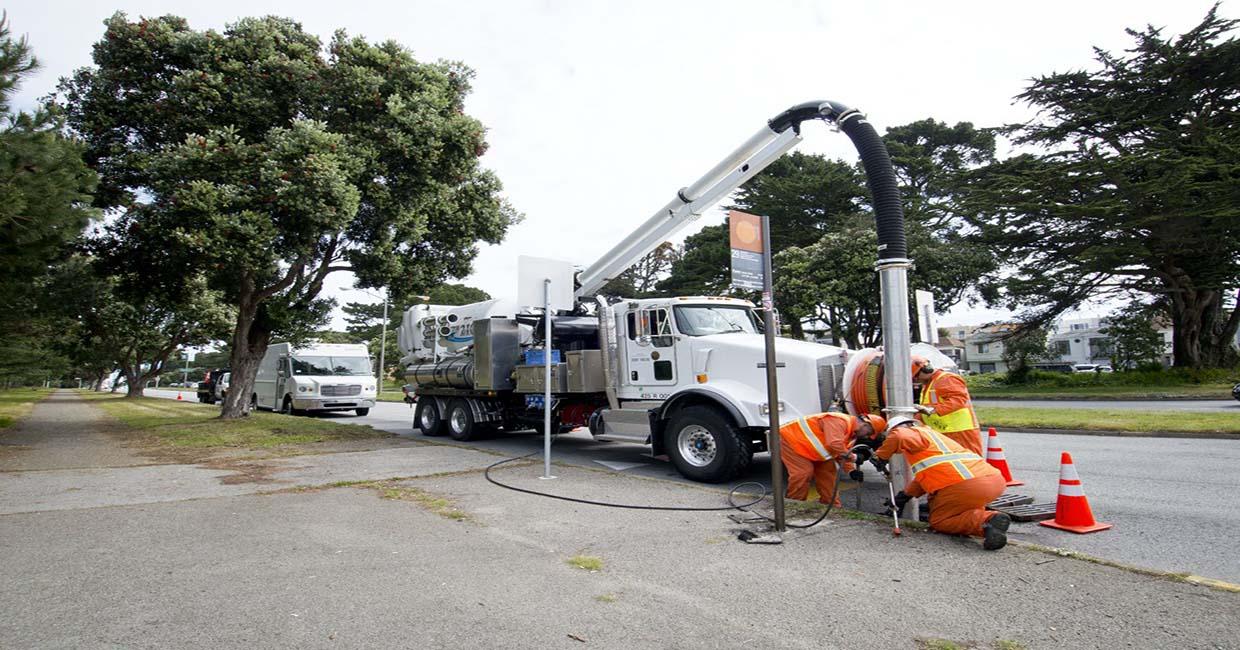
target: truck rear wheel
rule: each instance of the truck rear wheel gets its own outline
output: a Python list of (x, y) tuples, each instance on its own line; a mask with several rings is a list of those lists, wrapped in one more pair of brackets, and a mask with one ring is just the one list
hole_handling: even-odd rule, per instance
[(445, 424), (440, 414), (436, 400), (429, 398), (418, 399), (415, 414), (415, 426), (420, 429), (425, 436), (434, 437), (444, 435)]
[(475, 422), (470, 405), (464, 399), (454, 399), (449, 403), (446, 420), (448, 427), (448, 433), (451, 438), (458, 441), (469, 441), (479, 438), (483, 433), (483, 427)]
[(687, 478), (704, 482), (723, 482), (729, 480), (746, 471), (752, 459), (752, 455), (739, 428), (716, 409), (708, 406), (694, 405), (680, 410), (673, 415), (665, 431), (665, 448), (677, 470)]

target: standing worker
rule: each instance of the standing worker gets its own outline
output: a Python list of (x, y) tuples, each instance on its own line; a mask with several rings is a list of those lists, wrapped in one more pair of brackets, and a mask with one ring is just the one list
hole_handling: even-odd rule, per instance
[(895, 496), (894, 508), (899, 513), (911, 499), (929, 494), (930, 512), (929, 525), (934, 530), (947, 534), (983, 537), (985, 550), (996, 550), (1006, 545), (1006, 534), (1011, 522), (1009, 515), (985, 510), (986, 505), (1003, 493), (1006, 483), (1002, 475), (979, 456), (966, 450), (952, 440), (928, 427), (902, 416), (894, 418), (887, 434), (866, 438), (859, 435), (857, 442), (877, 449), (873, 454), (882, 461), (887, 461), (896, 453), (904, 454), (915, 477)]
[(836, 462), (840, 461), (852, 480), (861, 481), (864, 474), (854, 464), (850, 450), (856, 437), (872, 438), (881, 434), (886, 428), (886, 419), (876, 415), (851, 416), (845, 413), (827, 412), (799, 418), (780, 427), (779, 433), (781, 440), (781, 459), (788, 473), (787, 498), (804, 501), (808, 495), (810, 480), (813, 479), (821, 502), (836, 507), (841, 506), (836, 489), (837, 475)]
[(958, 375), (939, 369), (934, 369), (927, 358), (919, 355), (912, 355), (912, 372), (914, 386), (920, 386), (920, 395), (917, 419), (931, 428), (956, 442), (965, 449), (981, 457), (985, 457), (979, 423), (964, 379)]

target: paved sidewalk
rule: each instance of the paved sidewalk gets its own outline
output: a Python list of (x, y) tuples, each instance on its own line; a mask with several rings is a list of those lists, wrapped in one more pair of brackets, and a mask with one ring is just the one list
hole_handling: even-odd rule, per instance
[[(990, 554), (976, 542), (916, 531), (894, 539), (884, 524), (836, 519), (776, 546), (747, 546), (735, 540), (739, 527), (720, 512), (664, 512), (614, 509), (564, 502), (501, 489), (485, 481), (480, 470), (497, 457), (478, 451), (427, 444), (387, 451), (282, 458), (281, 484), (225, 483), (217, 471), (191, 466), (96, 468), (78, 492), (96, 494), (53, 510), (21, 505), (39, 495), (9, 496), (10, 483), (0, 485), (7, 513), (0, 516), (0, 612), (0, 645), (16, 647), (330, 647), (911, 648), (922, 638), (950, 639), (964, 647), (991, 648), (999, 640), (1019, 642), (1024, 648), (1239, 648), (1240, 594), (1013, 547)], [(725, 499), (719, 489), (579, 467), (556, 466), (556, 480), (540, 481), (541, 464), (501, 468), (496, 476), (523, 488), (632, 504), (719, 506)], [(152, 502), (139, 492), (108, 491), (109, 475), (117, 485), (139, 485), (157, 480), (130, 472), (175, 469), (190, 478), (157, 483), (164, 498)], [(411, 476), (386, 490), (326, 486), (332, 478)], [(566, 563), (576, 554), (597, 557), (603, 568), (593, 574)], [(324, 487), (264, 494), (252, 492), (296, 486), (304, 480)], [(53, 473), (0, 471), (1, 480)], [(33, 419), (64, 404), (48, 401), (36, 409)], [(450, 507), (465, 516), (463, 522), (439, 515)]]

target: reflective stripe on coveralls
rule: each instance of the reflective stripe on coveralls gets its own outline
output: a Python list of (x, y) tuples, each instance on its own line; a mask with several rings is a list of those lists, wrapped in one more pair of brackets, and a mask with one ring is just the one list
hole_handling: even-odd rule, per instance
[[(935, 413), (924, 414), (923, 418), (926, 424), (936, 431), (942, 433), (949, 433), (979, 429), (979, 425), (972, 407), (971, 398), (967, 405), (963, 407), (945, 415), (939, 415)], [(934, 407), (938, 401), (934, 385), (947, 373), (940, 371), (926, 387), (922, 389), (920, 403), (926, 406)]]
[(998, 473), (975, 454), (966, 451), (959, 444), (924, 426), (911, 427), (931, 443), (925, 450), (907, 454), (907, 459), (913, 470), (915, 478), (927, 492), (932, 493), (965, 480)]
[(818, 415), (798, 418), (795, 422), (781, 426), (780, 433), (785, 446), (804, 458), (817, 462), (834, 460), (828, 450), (821, 426), (816, 427), (811, 424), (811, 419), (818, 422), (827, 417), (834, 417), (846, 425), (845, 436), (851, 440), (857, 421), (851, 416), (841, 413), (823, 413)]

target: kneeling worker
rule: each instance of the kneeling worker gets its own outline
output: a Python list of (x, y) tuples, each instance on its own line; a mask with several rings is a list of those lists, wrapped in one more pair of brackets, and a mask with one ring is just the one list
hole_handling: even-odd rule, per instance
[(861, 481), (863, 474), (854, 464), (850, 450), (856, 437), (875, 438), (886, 428), (886, 421), (879, 415), (852, 416), (845, 413), (828, 412), (803, 417), (782, 426), (779, 431), (781, 442), (781, 460), (788, 473), (787, 499), (805, 500), (808, 495), (810, 480), (813, 479), (821, 502), (837, 507), (841, 505), (836, 492), (836, 460), (840, 461), (853, 480)]
[(968, 451), (951, 439), (907, 417), (894, 417), (888, 433), (868, 439), (858, 436), (857, 442), (876, 448), (874, 456), (886, 462), (896, 453), (903, 454), (911, 467), (914, 477), (895, 497), (897, 511), (902, 511), (907, 501), (929, 493), (930, 513), (929, 524), (932, 529), (945, 534), (965, 535), (983, 538), (985, 550), (996, 550), (1007, 544), (1006, 534), (1011, 522), (1009, 515), (986, 510), (985, 506), (1003, 493), (1006, 484), (1001, 474), (977, 455)]

